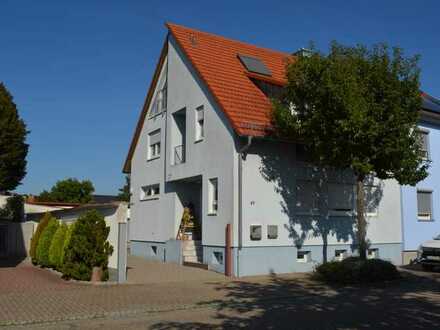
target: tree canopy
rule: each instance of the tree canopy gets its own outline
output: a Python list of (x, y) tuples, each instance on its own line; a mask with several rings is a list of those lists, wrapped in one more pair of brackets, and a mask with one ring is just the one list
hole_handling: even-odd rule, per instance
[(27, 132), (25, 123), (19, 116), (18, 111), (11, 95), (6, 88), (3, 83), (0, 83), (0, 191), (14, 190), (19, 185), (26, 174), (26, 158), (28, 151), (28, 145), (26, 141)]
[(93, 196), (91, 195), (94, 191), (94, 187), (91, 181), (87, 180), (80, 181), (75, 178), (69, 178), (67, 179), (58, 181), (51, 189), (50, 191), (43, 191), (38, 197), (38, 201), (53, 202), (80, 203), (87, 203), (91, 201)]
[(129, 202), (130, 200), (131, 193), (130, 192), (130, 178), (127, 174), (125, 177), (125, 185), (121, 188), (119, 190), (118, 199), (121, 201)]
[(358, 240), (361, 257), (365, 256), (366, 243), (365, 238), (364, 197), (363, 184), (366, 177), (373, 175), (381, 179), (395, 178), (400, 184), (414, 185), (426, 177), (429, 164), (421, 148), (417, 126), (421, 104), (418, 61), (418, 56), (406, 58), (400, 48), (391, 49), (383, 43), (369, 48), (364, 46), (348, 47), (333, 42), (327, 56), (315, 51), (311, 52), (310, 56), (299, 56), (287, 66), (287, 85), (281, 99), (274, 102), (273, 120), (277, 136), (302, 142), (315, 164), (342, 169), (351, 169), (357, 180), (357, 221)]

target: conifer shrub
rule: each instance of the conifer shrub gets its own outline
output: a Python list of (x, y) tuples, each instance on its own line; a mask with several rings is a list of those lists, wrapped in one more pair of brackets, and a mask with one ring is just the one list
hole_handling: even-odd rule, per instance
[(63, 278), (73, 278), (79, 280), (90, 281), (93, 267), (102, 267), (103, 271), (103, 276), (102, 280), (108, 280), (108, 257), (113, 253), (113, 248), (107, 240), (110, 229), (106, 224), (103, 216), (97, 210), (89, 210), (78, 218), (72, 231), (71, 237), (66, 247), (64, 261), (62, 268)]
[(52, 215), (50, 213), (46, 213), (42, 218), (39, 223), (35, 232), (31, 240), (31, 244), (30, 251), (29, 253), (33, 264), (37, 264), (37, 253), (36, 253), (41, 234), (44, 230), (48, 224), (51, 219), (53, 219)]
[(40, 237), (39, 242), (37, 248), (36, 255), (38, 264), (44, 267), (50, 267), (51, 265), (49, 259), (49, 251), (53, 237), (59, 226), (58, 220), (51, 218), (48, 224), (42, 233)]
[(61, 259), (62, 261), (62, 254), (64, 246), (65, 236), (68, 229), (68, 226), (64, 223), (60, 225), (59, 225), (52, 239), (51, 244), (49, 250), (49, 262), (50, 266), (56, 269), (60, 269), (62, 264)]
[(61, 266), (59, 270), (62, 270), (62, 266), (64, 265), (67, 247), (71, 239), (72, 233), (75, 226), (75, 222), (70, 224), (67, 227), (61, 252), (60, 260), (60, 264)]

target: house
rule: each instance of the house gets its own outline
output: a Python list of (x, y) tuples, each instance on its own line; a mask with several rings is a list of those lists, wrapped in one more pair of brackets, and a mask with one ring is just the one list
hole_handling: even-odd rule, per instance
[[(145, 258), (171, 262), (198, 262), (215, 271), (225, 272), (226, 225), (231, 227), (232, 271), (234, 276), (307, 271), (325, 260), (342, 259), (356, 252), (354, 229), (354, 179), (350, 172), (332, 171), (311, 166), (301, 145), (270, 140), (267, 135), (271, 128), (270, 112), (271, 104), (270, 98), (277, 95), (284, 84), (286, 63), (295, 59), (295, 55), (255, 46), (173, 24), (167, 24), (168, 32), (134, 135), (123, 170), (131, 176), (130, 238), (131, 253)], [(381, 181), (371, 179), (367, 186), (369, 227), (367, 235), (371, 242), (369, 257), (379, 257), (401, 264), (402, 238), (400, 186), (393, 180)], [(193, 229), (182, 233), (182, 217), (185, 208), (193, 215)]]
[(440, 101), (425, 93), (422, 93), (423, 101), (420, 124), (420, 131), (426, 156), (431, 162), (429, 170), (429, 176), (414, 187), (406, 186), (401, 186), (402, 202), (403, 230), (403, 255), (405, 264), (416, 257), (418, 247), (425, 241), (432, 239), (440, 234), (440, 223), (438, 218), (440, 213), (440, 155), (438, 151), (440, 147)]

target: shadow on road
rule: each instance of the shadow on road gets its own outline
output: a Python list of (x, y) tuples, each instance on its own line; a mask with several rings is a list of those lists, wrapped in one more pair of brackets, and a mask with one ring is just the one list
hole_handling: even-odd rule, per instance
[(219, 325), (214, 325), (207, 323), (163, 322), (155, 324), (152, 328), (157, 330), (174, 329), (235, 329), (239, 328), (266, 329), (386, 329), (438, 329), (440, 322), (440, 278), (421, 276), (412, 273), (404, 272), (402, 280), (366, 287), (332, 287), (307, 279), (290, 279), (286, 277), (273, 275), (268, 282), (262, 283), (243, 281), (237, 281), (220, 285), (217, 289), (226, 291), (226, 299), (219, 301), (211, 301), (204, 303), (216, 309), (216, 320)]

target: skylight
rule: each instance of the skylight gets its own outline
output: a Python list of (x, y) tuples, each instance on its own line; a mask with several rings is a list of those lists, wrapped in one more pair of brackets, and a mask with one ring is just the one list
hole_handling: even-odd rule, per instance
[(238, 54), (238, 57), (242, 63), (249, 72), (251, 72), (268, 76), (272, 76), (270, 71), (266, 66), (260, 59), (248, 56)]

